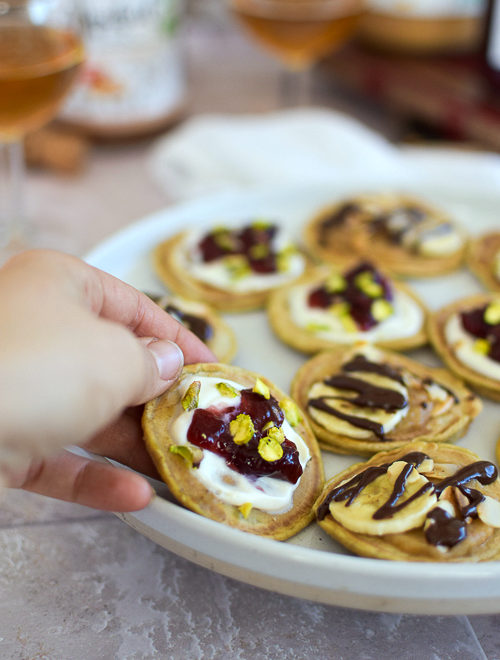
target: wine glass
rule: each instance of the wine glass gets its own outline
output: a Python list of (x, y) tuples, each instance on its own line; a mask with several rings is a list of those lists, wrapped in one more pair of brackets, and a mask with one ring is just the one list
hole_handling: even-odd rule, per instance
[(84, 52), (79, 35), (79, 19), (76, 2), (72, 0), (0, 0), (0, 245), (5, 255), (35, 243), (24, 213), (22, 187), (24, 175), (24, 163), (22, 141), (27, 132), (40, 127), (55, 116), (73, 81), (83, 60)]
[(265, 48), (279, 59), (284, 65), (284, 94), (288, 101), (306, 101), (308, 80), (307, 73), (319, 59), (343, 45), (354, 33), (365, 4), (364, 0), (227, 0), (230, 9), (250, 34)]

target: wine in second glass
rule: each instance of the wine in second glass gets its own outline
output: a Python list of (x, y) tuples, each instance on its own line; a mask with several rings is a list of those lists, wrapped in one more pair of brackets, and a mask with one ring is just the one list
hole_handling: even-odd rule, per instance
[(321, 57), (342, 46), (354, 33), (364, 6), (364, 0), (230, 0), (230, 5), (234, 13), (249, 31), (260, 43), (284, 62), (288, 69), (297, 70), (308, 68)]
[[(72, 83), (83, 60), (83, 48), (82, 43), (74, 30), (31, 22), (31, 16), (27, 10), (29, 3), (24, 2), (0, 3), (0, 5), (9, 5), (10, 11), (0, 15), (0, 198), (0, 245), (4, 245), (13, 240), (24, 241), (25, 221), (21, 192), (23, 170), (21, 142), (26, 133), (43, 125), (55, 116)], [(45, 3), (38, 2), (39, 9)]]

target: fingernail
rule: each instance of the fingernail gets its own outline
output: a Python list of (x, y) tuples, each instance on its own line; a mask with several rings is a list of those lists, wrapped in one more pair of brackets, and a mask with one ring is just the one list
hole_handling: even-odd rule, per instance
[(184, 357), (182, 351), (177, 344), (168, 340), (157, 340), (150, 343), (148, 347), (155, 359), (157, 364), (160, 376), (164, 380), (173, 380), (178, 376), (184, 365)]

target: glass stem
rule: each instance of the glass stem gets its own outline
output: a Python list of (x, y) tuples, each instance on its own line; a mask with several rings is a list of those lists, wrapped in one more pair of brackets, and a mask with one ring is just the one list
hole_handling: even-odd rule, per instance
[(283, 106), (289, 108), (305, 107), (311, 105), (312, 99), (312, 72), (311, 67), (306, 67), (297, 70), (284, 68), (280, 75), (280, 100)]
[(13, 140), (5, 142), (0, 142), (0, 247), (4, 247), (12, 242), (23, 239), (25, 229), (25, 222), (22, 191), (24, 178), (24, 158), (22, 140)]

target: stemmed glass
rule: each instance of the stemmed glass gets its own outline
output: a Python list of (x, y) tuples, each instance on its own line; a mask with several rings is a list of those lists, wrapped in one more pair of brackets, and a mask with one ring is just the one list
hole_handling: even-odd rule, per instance
[(34, 243), (24, 212), (22, 187), (24, 172), (22, 141), (27, 132), (40, 127), (55, 116), (72, 83), (83, 60), (84, 52), (80, 38), (79, 19), (76, 2), (72, 0), (0, 0), (0, 246), (3, 250), (3, 256)]
[(308, 73), (316, 61), (344, 44), (353, 34), (365, 4), (364, 0), (227, 0), (229, 7), (246, 29), (248, 33), (282, 62), (285, 66), (283, 79), (285, 99), (291, 104), (307, 100)]

